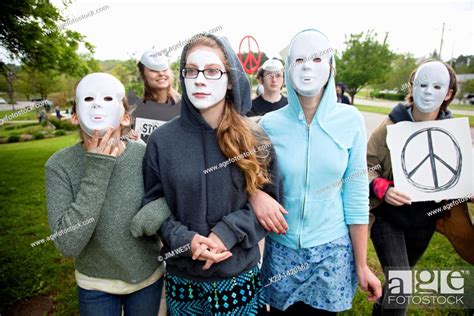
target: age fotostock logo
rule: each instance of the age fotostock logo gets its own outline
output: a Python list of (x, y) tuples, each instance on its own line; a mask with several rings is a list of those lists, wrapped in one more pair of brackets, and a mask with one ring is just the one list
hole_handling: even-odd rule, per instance
[(466, 291), (468, 288), (472, 291), (472, 287), (467, 287), (468, 284), (472, 285), (471, 270), (465, 269), (441, 270), (388, 270), (388, 284), (387, 288), (388, 294), (385, 303), (387, 308), (402, 308), (410, 303), (415, 306), (420, 305), (427, 307), (470, 308), (472, 304), (472, 300), (465, 299), (473, 294)]

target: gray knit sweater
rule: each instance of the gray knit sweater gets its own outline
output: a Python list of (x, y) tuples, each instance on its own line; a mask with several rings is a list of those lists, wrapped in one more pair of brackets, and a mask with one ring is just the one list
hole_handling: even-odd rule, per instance
[(134, 238), (130, 230), (131, 219), (141, 210), (153, 212), (160, 224), (171, 214), (163, 198), (140, 209), (144, 192), (142, 169), (142, 161), (146, 146), (136, 142), (129, 142), (123, 153), (117, 158), (110, 156), (85, 152), (80, 143), (57, 152), (49, 158), (46, 164), (46, 189), (49, 225), (52, 232), (60, 232), (53, 241), (63, 255), (75, 257), (76, 269), (81, 273), (91, 277), (120, 280), (130, 283), (139, 283), (151, 275), (162, 263), (157, 260), (161, 245), (157, 236)]

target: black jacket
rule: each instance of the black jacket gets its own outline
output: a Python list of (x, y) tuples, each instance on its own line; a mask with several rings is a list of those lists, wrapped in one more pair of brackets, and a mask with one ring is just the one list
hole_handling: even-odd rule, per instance
[[(232, 257), (220, 263), (212, 265), (208, 271), (201, 270), (204, 262), (199, 260), (192, 260), (190, 249), (167, 260), (167, 271), (188, 278), (198, 280), (216, 280), (236, 276), (256, 266), (260, 258), (258, 242), (266, 236), (266, 232), (260, 225), (247, 199), (247, 193), (245, 189), (245, 177), (235, 163), (206, 173), (205, 170), (228, 160), (221, 151), (217, 142), (216, 130), (212, 129), (205, 121), (198, 110), (194, 107), (187, 96), (183, 78), (180, 74), (181, 85), (183, 90), (181, 116), (161, 126), (153, 132), (149, 139), (144, 161), (145, 204), (164, 195), (173, 215), (163, 225), (159, 233), (163, 241), (162, 256), (171, 251), (189, 244), (196, 233), (207, 236), (213, 231), (233, 253)], [(222, 49), (231, 69), (230, 79), (232, 84), (233, 102), (238, 112), (243, 115), (251, 108), (250, 87), (241, 65), (226, 39), (205, 34), (217, 41)], [(272, 160), (270, 166), (272, 177), (272, 183), (263, 189), (279, 201), (279, 178), (274, 154), (272, 149)], [(185, 67), (186, 46), (182, 53), (180, 70)]]

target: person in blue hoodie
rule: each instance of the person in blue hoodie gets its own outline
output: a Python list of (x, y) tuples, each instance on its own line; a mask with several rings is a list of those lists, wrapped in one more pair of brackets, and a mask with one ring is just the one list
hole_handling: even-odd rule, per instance
[(313, 28), (297, 33), (289, 45), (285, 74), (289, 104), (283, 108), (265, 115), (260, 123), (270, 139), (276, 152), (284, 189), (283, 205), (287, 212), (284, 216), (289, 228), (284, 234), (270, 233), (266, 239), (262, 270), (266, 301), (271, 307), (270, 315), (327, 315), (350, 309), (358, 281), (361, 288), (369, 293), (369, 300), (374, 301), (381, 295), (381, 283), (366, 265), (367, 240), (369, 215), (368, 198), (368, 179), (366, 169), (366, 135), (363, 118), (356, 108), (337, 102), (334, 79), (335, 71), (335, 61), (330, 43), (325, 35)]
[(264, 310), (263, 292), (258, 265), (260, 258), (258, 242), (266, 236), (266, 231), (260, 224), (248, 201), (248, 196), (261, 189), (278, 201), (281, 189), (274, 153), (268, 138), (260, 127), (244, 116), (251, 109), (250, 86), (240, 63), (227, 40), (210, 34), (200, 34), (184, 47), (181, 58), (180, 79), (183, 93), (182, 100), (181, 116), (157, 128), (150, 136), (143, 164), (145, 190), (144, 205), (164, 196), (172, 214), (164, 223), (158, 232), (164, 244), (161, 256), (167, 261), (166, 286), (166, 300), (170, 315), (256, 315)]

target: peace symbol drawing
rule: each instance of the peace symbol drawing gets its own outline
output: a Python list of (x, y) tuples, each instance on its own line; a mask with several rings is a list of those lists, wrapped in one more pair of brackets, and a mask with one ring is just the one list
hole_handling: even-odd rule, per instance
[[(462, 168), (462, 156), (460, 147), (453, 135), (446, 130), (441, 128), (432, 127), (422, 129), (409, 136), (403, 147), (401, 155), (401, 162), (403, 171), (407, 181), (415, 187), (426, 192), (433, 192), (442, 191), (453, 187), (458, 182)], [(408, 156), (410, 147), (416, 146), (418, 138), (422, 141), (424, 138), (427, 145), (427, 150), (425, 157), (414, 166), (407, 166)], [(431, 175), (426, 175), (423, 177), (416, 177), (418, 172), (425, 166), (431, 170)], [(435, 148), (434, 140), (440, 141), (442, 138), (446, 138), (443, 148)], [(422, 150), (419, 148), (412, 148), (416, 150)]]
[(387, 145), (390, 151), (390, 156), (394, 186), (400, 191), (410, 196), (412, 202), (444, 200), (461, 198), (474, 192), (473, 169), (472, 155), (473, 149), (468, 118), (453, 118), (440, 120), (419, 122), (404, 121), (387, 126)]

